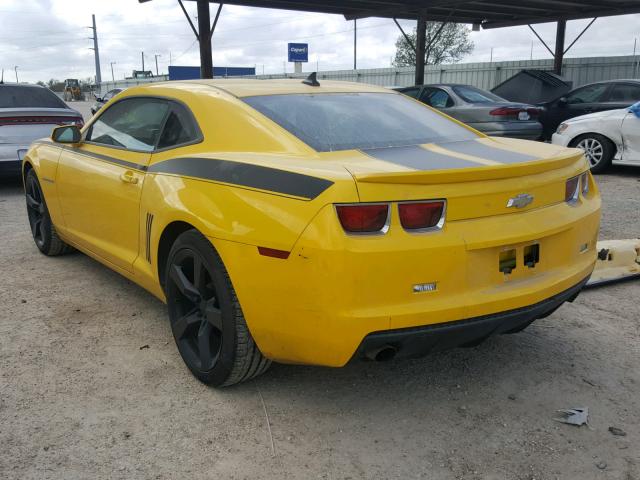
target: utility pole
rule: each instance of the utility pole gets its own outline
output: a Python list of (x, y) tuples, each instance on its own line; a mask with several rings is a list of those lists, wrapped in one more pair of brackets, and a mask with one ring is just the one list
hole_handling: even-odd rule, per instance
[(159, 76), (158, 69), (158, 57), (162, 56), (160, 54), (156, 54), (154, 55), (155, 59), (156, 71), (156, 76)]
[(353, 51), (354, 57), (353, 62), (354, 66), (353, 69), (356, 70), (357, 68), (357, 19), (354, 19), (354, 53)]
[(111, 71), (112, 75), (112, 80), (115, 84), (115, 79), (114, 74), (113, 65), (117, 63), (115, 62), (110, 62)]
[(142, 50), (141, 54), (142, 62), (142, 71), (144, 72), (145, 67), (144, 64), (144, 53)]
[(101, 82), (101, 75), (99, 55), (98, 41), (95, 16), (96, 15), (92, 14), (92, 21), (93, 27), (86, 27), (93, 30), (93, 36), (89, 38), (92, 39), (95, 46), (93, 47), (95, 59), (96, 83), (99, 86)]
[(531, 47), (530, 56), (530, 60), (534, 59), (533, 58), (533, 41), (531, 41)]
[(17, 69), (18, 71), (18, 66), (14, 66), (15, 75), (16, 79), (16, 83), (19, 83)]

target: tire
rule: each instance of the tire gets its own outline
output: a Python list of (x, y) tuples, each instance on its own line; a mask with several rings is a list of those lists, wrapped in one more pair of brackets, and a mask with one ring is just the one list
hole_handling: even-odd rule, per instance
[(171, 327), (179, 352), (188, 368), (203, 383), (214, 386), (227, 386), (248, 380), (265, 372), (272, 362), (261, 354), (250, 333), (245, 321), (241, 307), (228, 274), (221, 259), (209, 241), (196, 230), (190, 230), (177, 237), (168, 256), (164, 284)]
[(585, 151), (585, 155), (589, 163), (591, 172), (595, 174), (604, 172), (611, 166), (612, 160), (615, 154), (615, 146), (609, 139), (601, 135), (594, 133), (589, 133), (578, 136), (570, 142), (569, 146), (580, 148)]
[(50, 217), (44, 196), (36, 174), (34, 170), (30, 169), (25, 178), (25, 194), (29, 223), (34, 241), (40, 252), (48, 256), (56, 256), (71, 252), (73, 248), (60, 239)]

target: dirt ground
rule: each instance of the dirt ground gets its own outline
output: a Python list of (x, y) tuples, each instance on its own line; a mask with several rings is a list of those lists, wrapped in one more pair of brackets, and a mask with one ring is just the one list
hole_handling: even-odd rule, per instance
[[(80, 253), (50, 259), (39, 254), (30, 236), (20, 182), (0, 183), (0, 479), (183, 479), (272, 479), (607, 479), (640, 480), (640, 282), (630, 282), (584, 291), (577, 300), (519, 334), (493, 338), (476, 348), (455, 350), (418, 360), (383, 363), (354, 363), (342, 369), (276, 365), (257, 380), (221, 391), (206, 387), (189, 374), (175, 349), (164, 306), (144, 291)], [(618, 168), (597, 178), (604, 198), (603, 238), (626, 238), (640, 235), (640, 169)], [(557, 409), (588, 406), (591, 426), (575, 427), (553, 421)], [(613, 436), (608, 427), (621, 428), (627, 436)]]

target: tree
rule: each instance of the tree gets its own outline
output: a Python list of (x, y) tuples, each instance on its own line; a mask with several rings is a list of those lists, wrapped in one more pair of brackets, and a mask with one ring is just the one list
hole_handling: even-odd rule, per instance
[[(426, 34), (425, 65), (437, 65), (445, 63), (455, 63), (473, 51), (474, 43), (469, 37), (469, 30), (465, 25), (453, 23), (446, 23), (443, 28), (441, 22), (427, 22)], [(414, 50), (402, 33), (396, 42), (396, 52), (393, 65), (397, 67), (416, 66), (416, 55)], [(416, 46), (416, 27), (413, 31), (407, 35), (411, 41), (412, 45)]]

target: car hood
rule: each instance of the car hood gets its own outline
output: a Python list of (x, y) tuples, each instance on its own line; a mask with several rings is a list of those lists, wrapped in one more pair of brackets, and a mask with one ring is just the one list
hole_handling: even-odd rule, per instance
[(599, 120), (607, 118), (613, 118), (620, 119), (624, 117), (628, 112), (628, 108), (620, 109), (610, 110), (592, 113), (572, 118), (564, 121), (563, 123), (571, 124), (580, 122), (585, 121), (595, 120)]

